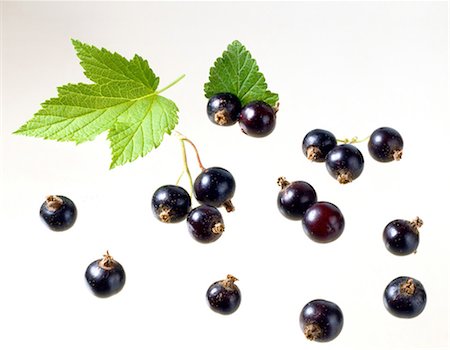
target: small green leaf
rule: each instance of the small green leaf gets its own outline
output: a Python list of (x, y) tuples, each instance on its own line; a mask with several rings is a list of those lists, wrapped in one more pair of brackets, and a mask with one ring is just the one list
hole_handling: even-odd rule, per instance
[(172, 131), (178, 122), (177, 107), (173, 102), (158, 95), (182, 78), (156, 92), (160, 80), (148, 65), (147, 61), (136, 55), (130, 61), (118, 54), (73, 40), (73, 44), (87, 76), (95, 84), (69, 84), (58, 88), (58, 97), (47, 100), (33, 118), (19, 128), (15, 133), (25, 135), (60, 141), (71, 141), (78, 143), (92, 140), (98, 135), (109, 130), (108, 137), (111, 143), (112, 157), (111, 168), (133, 161), (139, 156), (143, 156), (162, 142), (164, 134)]
[(278, 100), (278, 95), (268, 90), (263, 74), (259, 70), (259, 68), (255, 60), (251, 56), (250, 52), (238, 41), (233, 41), (228, 47), (226, 51), (215, 61), (214, 65), (210, 70), (209, 82), (206, 83), (204, 87), (205, 96), (209, 98), (218, 93), (228, 92), (237, 96), (243, 105), (256, 100), (263, 101), (274, 107)]

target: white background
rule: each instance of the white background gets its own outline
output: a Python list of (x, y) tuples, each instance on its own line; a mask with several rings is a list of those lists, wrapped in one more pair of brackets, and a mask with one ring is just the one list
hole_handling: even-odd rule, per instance
[[(0, 349), (217, 349), (277, 349), (324, 348), (335, 349), (388, 348), (398, 349), (448, 348), (449, 181), (448, 176), (448, 95), (447, 6), (446, 2), (348, 3), (2, 3), (2, 90), (0, 264)], [(39, 109), (39, 104), (56, 93), (56, 87), (71, 82), (87, 81), (71, 46), (70, 37), (132, 57), (135, 52), (146, 58), (165, 86), (184, 72), (188, 77), (163, 94), (176, 102), (180, 110), (179, 130), (197, 143), (205, 166), (223, 166), (236, 177), (235, 213), (224, 215), (227, 230), (216, 243), (201, 246), (189, 236), (185, 223), (164, 226), (151, 215), (150, 201), (155, 188), (175, 181), (182, 168), (179, 141), (169, 135), (159, 148), (137, 162), (109, 171), (110, 154), (105, 135), (81, 146), (10, 135)], [(202, 88), (214, 61), (234, 38), (242, 41), (256, 58), (271, 90), (279, 93), (281, 106), (274, 134), (261, 140), (242, 135), (238, 126), (220, 129), (207, 120)], [(323, 164), (310, 163), (301, 153), (302, 137), (313, 128), (326, 128), (340, 138), (358, 136), (362, 139), (379, 126), (393, 126), (404, 136), (404, 160), (384, 165), (370, 158), (365, 144), (359, 144), (366, 161), (364, 172), (354, 183), (342, 186), (329, 176)], [(314, 186), (320, 199), (338, 204), (346, 219), (346, 228), (339, 240), (323, 246), (307, 239), (299, 222), (288, 221), (276, 210), (277, 177), (283, 175), (290, 180), (306, 180)], [(335, 301), (344, 311), (345, 323), (341, 336), (326, 346), (308, 342), (302, 334), (297, 320), (302, 306), (316, 297)], [(429, 301), (422, 315), (409, 321), (393, 317), (384, 308), (381, 297), (386, 284), (399, 275), (410, 275), (424, 283)], [(126, 270), (127, 284), (120, 294), (105, 300), (95, 298), (85, 286), (84, 271), (90, 262), (101, 257), (107, 248)], [(385, 225), (394, 218), (411, 219), (418, 215), (424, 220), (418, 254), (405, 257), (394, 257), (385, 249), (380, 235)], [(47, 194), (65, 194), (78, 205), (79, 219), (71, 230), (55, 234), (42, 224), (37, 211)], [(228, 318), (211, 312), (205, 302), (207, 286), (229, 273), (238, 277), (243, 299), (239, 310)], [(199, 173), (192, 153), (189, 149), (191, 171)]]

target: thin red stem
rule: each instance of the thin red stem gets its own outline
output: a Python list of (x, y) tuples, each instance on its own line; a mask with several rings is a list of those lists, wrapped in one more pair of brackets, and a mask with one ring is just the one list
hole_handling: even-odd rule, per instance
[(206, 169), (205, 168), (202, 163), (200, 157), (198, 150), (194, 143), (192, 141), (185, 137), (183, 137), (183, 140), (189, 143), (193, 148), (195, 152), (198, 163), (199, 166), (202, 171)]

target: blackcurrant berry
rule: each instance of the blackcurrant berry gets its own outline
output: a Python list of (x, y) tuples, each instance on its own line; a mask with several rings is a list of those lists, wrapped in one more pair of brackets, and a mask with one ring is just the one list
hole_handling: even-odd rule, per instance
[(279, 193), (277, 202), (279, 211), (287, 218), (293, 220), (302, 220), (307, 209), (317, 201), (317, 196), (315, 190), (309, 183), (302, 181), (297, 181), (290, 183), (283, 177), (278, 178), (278, 185), (282, 187)]
[(227, 278), (224, 280), (218, 281), (212, 284), (208, 289), (206, 294), (207, 300), (211, 309), (216, 312), (224, 315), (228, 315), (234, 313), (238, 308), (240, 304), (241, 300), (241, 294), (239, 288), (235, 285), (235, 281), (238, 279), (231, 275), (227, 275)]
[(339, 306), (332, 302), (321, 299), (316, 299), (306, 304), (301, 311), (300, 316), (300, 326), (306, 338), (312, 341), (323, 342), (327, 342), (336, 338), (340, 333), (343, 327), (344, 320), (343, 319), (343, 314)]
[(324, 162), (327, 155), (337, 144), (337, 141), (334, 135), (330, 132), (325, 130), (319, 129), (314, 129), (306, 134), (303, 140), (302, 147), (303, 152), (307, 159), (312, 161), (319, 162)]
[(218, 209), (214, 207), (205, 205), (202, 205), (198, 207), (193, 209), (188, 215), (187, 219), (188, 231), (192, 234), (193, 238), (202, 243), (210, 243), (216, 241), (221, 235), (224, 231), (225, 228), (222, 216)]
[(375, 130), (371, 135), (368, 144), (368, 149), (371, 156), (376, 160), (380, 162), (389, 162), (395, 160), (400, 160), (402, 156), (403, 148), (403, 140), (400, 134), (394, 129), (387, 127), (382, 127)]
[(348, 183), (359, 177), (363, 170), (364, 166), (364, 159), (362, 153), (354, 146), (350, 144), (343, 144), (335, 147), (326, 155), (326, 166), (329, 173), (342, 184)]
[(183, 221), (187, 216), (191, 207), (191, 200), (190, 196), (186, 190), (179, 186), (171, 185), (166, 185), (157, 189), (153, 195), (152, 200), (152, 207), (153, 213), (157, 219), (165, 223), (177, 223)]
[(384, 304), (387, 310), (394, 316), (402, 318), (412, 318), (418, 316), (424, 309), (426, 304), (427, 298), (425, 290), (421, 282), (413, 278), (401, 276), (395, 279), (389, 283), (384, 292)]
[(124, 269), (121, 264), (116, 261), (106, 252), (102, 259), (96, 260), (89, 265), (85, 273), (85, 277), (90, 288), (96, 296), (104, 298), (109, 297), (121, 291), (124, 286), (126, 278)]
[(228, 170), (218, 167), (212, 167), (203, 170), (196, 179), (194, 183), (194, 192), (196, 198), (200, 203), (216, 207), (224, 206), (228, 212), (235, 210), (231, 201), (234, 194), (236, 186), (234, 178)]
[(323, 202), (317, 202), (306, 210), (303, 220), (303, 228), (308, 237), (312, 239), (313, 241), (321, 243), (327, 243), (336, 240), (343, 232), (345, 225), (345, 221), (343, 215), (337, 206), (331, 203), (321, 201)]
[(241, 103), (239, 99), (234, 95), (230, 93), (220, 93), (211, 97), (208, 102), (207, 107), (207, 113), (210, 120), (214, 123), (223, 126), (229, 126), (235, 124), (238, 120), (239, 114), (241, 110)]
[(240, 114), (239, 119), (239, 123), (242, 131), (246, 134), (250, 136), (257, 137), (264, 137), (269, 135), (274, 130), (276, 122), (276, 112), (271, 106), (266, 103), (262, 101), (254, 101), (244, 106)]
[(416, 252), (419, 242), (419, 233), (418, 229), (423, 225), (423, 221), (418, 217), (412, 221), (403, 220), (399, 219), (391, 221), (385, 228), (383, 232), (383, 240), (387, 249), (392, 253), (396, 255), (407, 255)]
[(64, 196), (58, 195), (59, 196), (53, 195), (47, 197), (46, 201), (42, 205), (40, 209), (40, 215), (43, 220), (51, 230), (56, 231), (63, 231), (68, 229), (73, 226), (76, 220), (77, 216), (77, 209), (74, 203), (68, 198)]

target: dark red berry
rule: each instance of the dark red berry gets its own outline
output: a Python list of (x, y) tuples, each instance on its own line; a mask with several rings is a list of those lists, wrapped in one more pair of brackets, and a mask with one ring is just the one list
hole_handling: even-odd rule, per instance
[(74, 203), (68, 198), (64, 196), (58, 195), (59, 196), (53, 195), (47, 197), (46, 201), (41, 205), (40, 211), (40, 215), (43, 220), (51, 230), (56, 231), (63, 231), (68, 229), (72, 227), (76, 220), (77, 216), (77, 209)]
[(307, 209), (317, 201), (317, 196), (315, 190), (309, 183), (302, 181), (297, 181), (290, 183), (283, 177), (279, 177), (278, 182), (279, 186), (281, 186), (281, 190), (279, 193), (277, 202), (279, 211), (287, 218), (293, 220), (302, 220)]
[(354, 146), (350, 144), (343, 144), (335, 147), (326, 155), (326, 166), (329, 173), (342, 184), (348, 183), (359, 177), (363, 170), (364, 166), (364, 159), (362, 153)]
[(344, 217), (338, 207), (331, 203), (322, 201), (314, 204), (306, 210), (303, 220), (303, 228), (308, 237), (312, 239), (313, 241), (321, 243), (327, 243), (336, 240), (343, 232), (345, 225)]
[(210, 243), (216, 241), (221, 235), (224, 231), (225, 228), (222, 216), (218, 209), (214, 207), (205, 205), (202, 205), (196, 208), (195, 208), (188, 214), (187, 221), (188, 229), (191, 234), (193, 238), (202, 243)]
[(228, 315), (234, 313), (238, 308), (240, 304), (241, 300), (241, 294), (239, 288), (235, 285), (235, 281), (238, 279), (231, 275), (227, 275), (227, 279), (213, 283), (208, 289), (206, 295), (208, 303), (211, 309), (216, 312), (224, 315)]
[(396, 255), (407, 255), (413, 253), (415, 253), (419, 244), (419, 233), (418, 229), (423, 225), (423, 221), (417, 217), (415, 220), (411, 221), (403, 220), (399, 219), (391, 221), (385, 228), (383, 232), (383, 240), (387, 249), (392, 253)]
[(165, 223), (177, 223), (183, 221), (187, 216), (191, 207), (191, 200), (190, 196), (186, 190), (179, 186), (171, 185), (165, 185), (156, 190), (152, 198), (152, 208), (154, 216), (159, 220)]
[(395, 279), (389, 283), (384, 292), (384, 304), (387, 310), (394, 316), (402, 318), (412, 318), (418, 316), (425, 309), (427, 298), (425, 290), (421, 282), (413, 278), (401, 276)]
[(380, 162), (389, 162), (395, 160), (400, 160), (402, 156), (403, 150), (403, 140), (400, 134), (394, 129), (387, 127), (382, 127), (375, 130), (371, 135), (368, 144), (368, 149), (371, 156), (376, 160)]
[(343, 318), (343, 314), (339, 306), (332, 302), (320, 299), (311, 301), (302, 308), (300, 315), (300, 326), (306, 338), (312, 341), (323, 342), (327, 342), (336, 338), (342, 330), (344, 321)]
[(314, 129), (306, 134), (303, 140), (302, 147), (303, 153), (309, 160), (317, 162), (324, 162), (327, 155), (337, 144), (337, 141), (334, 135), (330, 132), (325, 130), (319, 129)]
[(235, 124), (238, 120), (239, 115), (241, 110), (241, 103), (237, 96), (230, 93), (220, 93), (211, 97), (208, 102), (207, 107), (207, 113), (210, 120), (214, 123), (221, 126), (229, 126)]
[(228, 170), (218, 167), (212, 167), (203, 170), (196, 179), (194, 183), (194, 193), (196, 198), (200, 203), (216, 207), (224, 206), (228, 212), (235, 210), (231, 201), (234, 194), (236, 186), (234, 178)]
[(271, 106), (264, 102), (260, 101), (254, 101), (244, 106), (240, 114), (239, 119), (239, 123), (241, 128), (244, 133), (250, 136), (257, 137), (264, 137), (269, 135), (274, 130), (276, 123), (276, 112)]
[(96, 296), (104, 298), (109, 297), (121, 291), (125, 284), (126, 278), (125, 272), (121, 264), (114, 260), (107, 251), (102, 259), (96, 260), (89, 265), (85, 273), (85, 277), (90, 288)]

